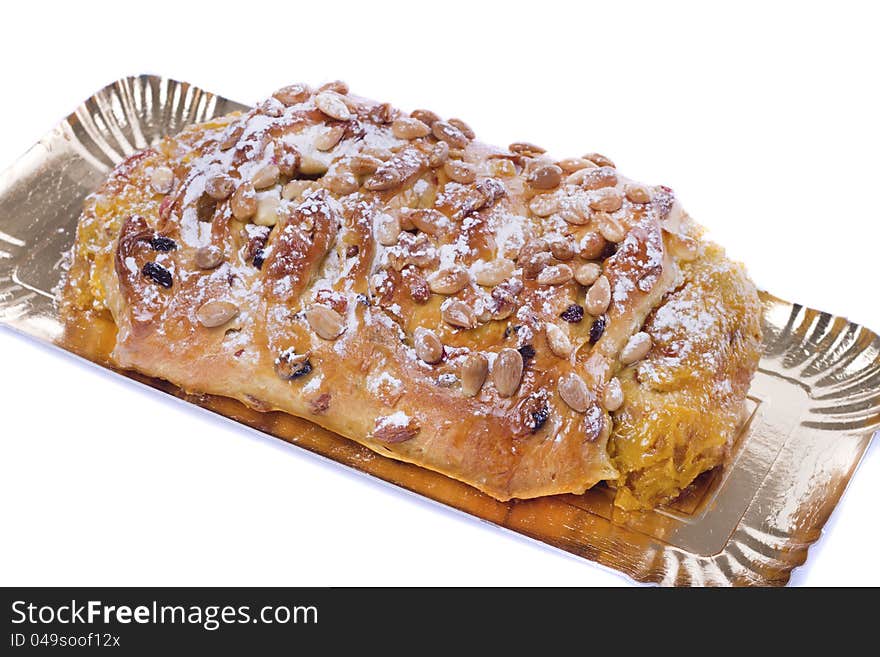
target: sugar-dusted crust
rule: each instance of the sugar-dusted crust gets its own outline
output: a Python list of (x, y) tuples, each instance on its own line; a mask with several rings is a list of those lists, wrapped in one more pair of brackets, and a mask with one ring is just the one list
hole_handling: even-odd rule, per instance
[[(78, 229), (74, 260), (64, 297), (63, 312), (110, 312), (118, 328), (113, 363), (173, 382), (187, 391), (231, 396), (259, 410), (278, 409), (308, 419), (383, 454), (448, 474), (501, 499), (581, 492), (606, 479), (629, 491), (628, 506), (651, 505), (669, 498), (698, 473), (721, 462), (723, 447), (681, 468), (646, 491), (637, 487), (644, 464), (614, 445), (621, 425), (632, 443), (635, 423), (652, 421), (637, 411), (656, 398), (658, 381), (640, 379), (640, 356), (646, 368), (668, 344), (656, 317), (684, 289), (699, 289), (705, 304), (680, 304), (680, 315), (707, 313), (724, 325), (696, 347), (719, 364), (702, 372), (714, 381), (680, 390), (678, 401), (698, 400), (708, 412), (726, 413), (741, 404), (757, 362), (760, 308), (753, 285), (713, 247), (705, 245), (668, 188), (641, 186), (625, 179), (598, 154), (557, 162), (527, 143), (500, 150), (477, 142), (467, 125), (419, 110), (411, 115), (351, 95), (340, 82), (314, 91), (298, 85), (281, 90), (252, 111), (196, 126), (124, 161), (86, 204)], [(675, 441), (702, 440), (724, 447), (734, 428), (718, 422), (720, 433), (701, 439), (699, 413), (677, 424)], [(700, 266), (720, 273), (697, 285), (688, 273)], [(729, 349), (724, 327), (737, 327), (741, 348)], [(713, 385), (730, 371), (737, 374), (731, 386)], [(695, 367), (684, 358), (678, 368)]]

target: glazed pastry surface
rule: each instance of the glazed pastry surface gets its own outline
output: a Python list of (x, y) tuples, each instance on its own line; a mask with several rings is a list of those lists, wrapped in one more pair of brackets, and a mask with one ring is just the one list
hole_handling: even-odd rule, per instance
[(420, 110), (409, 113), (352, 95), (339, 81), (314, 90), (302, 85), (286, 86), (253, 110), (197, 125), (123, 161), (85, 203), (61, 309), (67, 313), (110, 313), (117, 328), (113, 364), (172, 382), (187, 391), (228, 396), (259, 410), (280, 410), (310, 420), (387, 456), (442, 472), (502, 500), (582, 491), (604, 481), (617, 488), (617, 502), (628, 508), (648, 508), (672, 499), (702, 472), (724, 461), (760, 352), (760, 303), (748, 275), (702, 236), (668, 187), (639, 184), (622, 176), (608, 159), (596, 153), (558, 161), (528, 142), (497, 148), (480, 143), (465, 123)]

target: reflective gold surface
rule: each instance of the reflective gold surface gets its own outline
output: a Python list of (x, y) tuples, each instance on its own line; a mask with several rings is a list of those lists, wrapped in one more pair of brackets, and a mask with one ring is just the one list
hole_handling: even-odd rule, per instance
[[(765, 350), (733, 454), (726, 466), (705, 474), (673, 506), (648, 513), (626, 513), (612, 506), (610, 491), (599, 487), (582, 496), (568, 495), (501, 503), (459, 482), (409, 464), (390, 460), (305, 421), (279, 413), (258, 413), (234, 401), (217, 397), (189, 396), (169, 384), (130, 373), (123, 374), (329, 458), (468, 513), (626, 573), (637, 580), (667, 584), (785, 584), (792, 568), (803, 562), (880, 424), (880, 340), (874, 333), (849, 321), (781, 300), (763, 293)], [(107, 319), (89, 317), (63, 328), (52, 300), (61, 273), (61, 255), (71, 246), (82, 200), (123, 157), (188, 124), (243, 107), (188, 85), (149, 75), (120, 80), (92, 97), (0, 176), (0, 322), (104, 365), (115, 327)]]

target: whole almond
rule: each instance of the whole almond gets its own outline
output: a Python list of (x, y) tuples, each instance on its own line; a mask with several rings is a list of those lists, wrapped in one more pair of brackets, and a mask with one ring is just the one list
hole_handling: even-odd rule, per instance
[(473, 266), (475, 281), (480, 285), (493, 287), (499, 285), (513, 274), (515, 267), (514, 261), (504, 258), (488, 261), (477, 261)]
[(595, 283), (591, 286), (586, 295), (584, 305), (587, 311), (595, 317), (603, 314), (607, 309), (610, 304), (611, 296), (610, 284), (607, 277), (603, 275), (598, 278)]
[(468, 272), (460, 267), (453, 266), (439, 270), (428, 276), (427, 281), (432, 292), (447, 295), (455, 294), (467, 286), (470, 280)]
[(414, 347), (417, 355), (420, 359), (429, 364), (434, 364), (440, 361), (443, 357), (444, 350), (442, 342), (432, 330), (419, 327), (414, 330)]
[(239, 310), (238, 306), (231, 302), (214, 300), (204, 303), (198, 310), (196, 314), (199, 321), (202, 325), (208, 328), (212, 328), (221, 326), (227, 323), (239, 314)]
[(597, 166), (596, 164), (584, 158), (570, 158), (557, 162), (557, 164), (565, 173), (569, 174), (585, 168), (593, 168)]
[(473, 397), (479, 393), (486, 379), (488, 372), (488, 361), (486, 357), (479, 353), (472, 352), (465, 357), (460, 368), (460, 373), (461, 387), (463, 394), (469, 397)]
[(565, 264), (552, 265), (547, 266), (540, 271), (536, 278), (537, 282), (542, 285), (556, 285), (563, 284), (569, 281), (573, 278), (572, 268)]
[(215, 200), (221, 201), (227, 199), (234, 192), (234, 182), (232, 178), (225, 174), (218, 174), (208, 177), (205, 183), (205, 193)]
[(579, 253), (580, 257), (589, 260), (598, 260), (603, 254), (607, 245), (607, 241), (599, 233), (591, 231), (585, 234), (581, 240)]
[(617, 243), (622, 242), (626, 235), (626, 231), (622, 224), (606, 212), (597, 212), (595, 218), (599, 232), (609, 242)]
[(545, 323), (545, 333), (550, 350), (557, 356), (561, 358), (568, 358), (573, 348), (570, 340), (563, 330), (557, 325), (550, 323)]
[(652, 340), (650, 335), (645, 332), (638, 332), (631, 337), (621, 352), (620, 358), (621, 364), (628, 365), (640, 360), (646, 356), (652, 347)]
[(615, 168), (615, 163), (605, 156), (601, 154), (597, 153), (588, 153), (583, 156), (583, 158), (593, 162), (595, 164), (600, 167), (606, 167)]
[(579, 265), (574, 270), (574, 279), (580, 284), (586, 287), (593, 285), (602, 273), (601, 266), (596, 263), (589, 262)]
[(519, 386), (522, 378), (524, 364), (521, 355), (516, 349), (508, 348), (504, 348), (498, 354), (494, 362), (492, 369), (492, 375), (495, 386), (498, 393), (501, 397), (509, 397), (513, 395)]
[(354, 175), (361, 175), (372, 174), (381, 166), (382, 161), (375, 157), (361, 153), (352, 156), (348, 163), (349, 168)]
[(279, 101), (286, 106), (291, 106), (306, 101), (310, 95), (310, 91), (309, 87), (303, 84), (294, 84), (282, 88), (276, 91), (273, 95)]
[(264, 189), (273, 186), (278, 182), (280, 175), (279, 168), (273, 164), (269, 164), (255, 171), (252, 177), (251, 182), (255, 190)]
[(560, 198), (555, 194), (539, 194), (532, 198), (529, 204), (529, 208), (532, 213), (539, 217), (546, 217), (551, 215), (558, 211), (560, 206)]
[(448, 160), (443, 166), (443, 171), (452, 181), (464, 184), (468, 184), (472, 182), (476, 179), (476, 170), (471, 164), (457, 160)]
[(214, 245), (207, 245), (197, 249), (194, 257), (196, 266), (202, 269), (213, 269), (219, 266), (224, 260), (224, 256), (222, 250), (218, 247)]
[(450, 148), (463, 149), (468, 145), (469, 140), (465, 134), (458, 128), (446, 121), (438, 120), (431, 125), (432, 132), (437, 139), (446, 142)]
[(237, 188), (232, 197), (231, 202), (231, 209), (234, 217), (240, 221), (246, 221), (255, 215), (257, 208), (257, 200), (253, 185), (249, 182), (244, 182)]
[(313, 331), (320, 337), (326, 340), (333, 340), (343, 333), (345, 329), (344, 319), (340, 314), (328, 306), (321, 304), (312, 304), (306, 312), (306, 318)]
[(562, 169), (558, 166), (554, 164), (547, 164), (534, 169), (528, 177), (527, 181), (533, 189), (548, 190), (558, 187), (562, 179)]
[(345, 132), (344, 125), (337, 124), (328, 127), (315, 138), (314, 144), (316, 149), (324, 152), (332, 150), (341, 140)]
[(577, 373), (571, 372), (564, 375), (559, 379), (557, 388), (560, 396), (567, 405), (577, 412), (582, 413), (586, 411), (592, 400), (591, 395), (587, 386), (583, 379)]
[(461, 301), (456, 299), (452, 299), (441, 305), (441, 315), (444, 321), (452, 326), (467, 329), (473, 329), (477, 324), (477, 320), (474, 312), (468, 305)]
[(631, 203), (644, 204), (650, 202), (651, 198), (651, 193), (647, 188), (641, 185), (629, 184), (625, 188), (625, 195)]
[(327, 90), (316, 94), (314, 101), (318, 109), (326, 115), (334, 119), (342, 121), (347, 121), (352, 117), (349, 109), (342, 96), (338, 93), (331, 90)]
[(590, 208), (596, 211), (606, 212), (611, 213), (615, 212), (621, 208), (623, 199), (621, 195), (616, 189), (610, 188), (605, 188), (597, 191), (598, 196), (590, 202)]
[(426, 136), (431, 132), (431, 127), (419, 119), (408, 117), (401, 117), (393, 122), (391, 125), (392, 134), (399, 139), (410, 140)]
[(603, 405), (608, 412), (613, 412), (619, 409), (622, 405), (624, 401), (624, 394), (619, 379), (615, 377), (610, 380), (606, 385), (603, 395)]

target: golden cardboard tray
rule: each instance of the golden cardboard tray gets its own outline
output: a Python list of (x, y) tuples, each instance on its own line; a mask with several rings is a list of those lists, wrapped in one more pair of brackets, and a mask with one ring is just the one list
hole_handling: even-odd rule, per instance
[[(673, 585), (785, 585), (792, 569), (805, 561), (809, 546), (816, 541), (880, 424), (880, 339), (871, 331), (845, 319), (763, 294), (764, 355), (750, 391), (748, 413), (728, 464), (702, 476), (677, 502), (658, 511), (629, 513), (613, 507), (611, 492), (600, 486), (581, 496), (563, 495), (501, 503), (458, 481), (413, 465), (388, 459), (311, 423), (279, 412), (259, 413), (227, 398), (188, 395), (166, 382), (127, 372), (123, 375), (431, 499), (622, 572), (639, 581)], [(117, 80), (88, 99), (0, 176), (0, 323), (105, 366), (114, 331), (112, 324), (62, 325), (53, 299), (63, 271), (64, 255), (71, 247), (83, 200), (123, 158), (190, 124), (245, 107), (189, 84), (147, 75)]]

